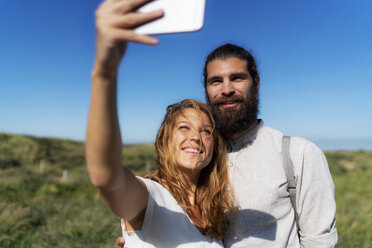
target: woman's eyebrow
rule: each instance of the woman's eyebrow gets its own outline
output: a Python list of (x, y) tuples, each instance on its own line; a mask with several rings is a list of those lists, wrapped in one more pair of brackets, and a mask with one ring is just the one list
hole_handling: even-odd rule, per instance
[(189, 122), (185, 121), (180, 121), (176, 123), (179, 124), (184, 124), (182, 123), (186, 124), (189, 124)]
[(176, 124), (178, 126), (184, 125), (193, 126), (191, 122), (185, 121), (181, 121)]

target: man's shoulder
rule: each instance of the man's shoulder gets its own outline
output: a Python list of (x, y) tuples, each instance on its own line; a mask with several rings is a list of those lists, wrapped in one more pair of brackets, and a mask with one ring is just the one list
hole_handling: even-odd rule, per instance
[(310, 141), (304, 138), (296, 136), (292, 136), (294, 137), (290, 137), (290, 141), (289, 152), (290, 156), (296, 171), (296, 168), (301, 167), (306, 164), (312, 161), (317, 161), (317, 163), (323, 161), (321, 164), (326, 164), (326, 160), (324, 158), (324, 153), (317, 145)]
[(305, 152), (318, 153), (322, 153), (322, 150), (314, 143), (313, 142), (301, 137), (296, 136), (292, 136), (291, 138), (290, 136), (291, 147), (291, 151), (296, 150), (302, 150)]
[(264, 124), (262, 120), (261, 132), (269, 134), (278, 138), (282, 138), (283, 134), (280, 130), (273, 128)]
[[(260, 120), (259, 124), (261, 131), (262, 132), (269, 133), (280, 138), (281, 138), (285, 135), (288, 136), (288, 135), (279, 130), (272, 127), (266, 125), (263, 121), (264, 120)], [(311, 144), (315, 146), (316, 146), (314, 143), (304, 138), (297, 136), (289, 136), (292, 143), (292, 141), (298, 144)]]

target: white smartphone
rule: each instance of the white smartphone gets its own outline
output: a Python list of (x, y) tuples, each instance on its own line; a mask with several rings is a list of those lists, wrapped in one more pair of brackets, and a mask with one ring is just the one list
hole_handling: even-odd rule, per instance
[(153, 1), (145, 5), (138, 9), (138, 11), (143, 12), (148, 12), (159, 9), (164, 9), (164, 16), (159, 19), (141, 26), (135, 29), (135, 32), (139, 34), (165, 34), (169, 33), (190, 32), (197, 31), (201, 29), (203, 25), (204, 21), (205, 3), (206, 0), (153, 0)]

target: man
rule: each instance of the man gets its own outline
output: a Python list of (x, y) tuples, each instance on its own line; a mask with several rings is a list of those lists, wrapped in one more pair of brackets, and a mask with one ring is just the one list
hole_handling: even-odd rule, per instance
[(263, 121), (257, 119), (259, 101), (258, 96), (260, 81), (255, 61), (251, 54), (242, 48), (234, 45), (226, 44), (213, 51), (207, 58), (204, 70), (204, 84), (207, 101), (211, 108), (219, 130), (230, 146), (229, 157), (230, 174), (235, 196), (240, 208), (233, 218), (229, 234), (224, 241), (227, 247), (300, 247), (299, 243), (304, 247), (333, 247), (337, 241), (337, 235), (334, 218), (336, 208), (334, 198), (334, 188), (326, 160), (323, 154), (315, 145), (308, 141), (297, 137), (291, 138), (290, 154), (294, 167), (294, 171), (297, 182), (296, 199), (296, 205), (298, 217), (298, 228), (295, 219), (295, 213), (288, 196), (287, 188), (288, 184), (282, 161), (282, 133), (264, 125)]
[[(297, 182), (295, 211), (291, 204), (287, 188), (288, 184), (282, 161), (282, 133), (265, 125), (263, 121), (257, 119), (259, 103), (259, 94), (260, 80), (253, 56), (241, 47), (228, 44), (219, 47), (209, 54), (206, 60), (204, 70), (204, 85), (207, 102), (211, 108), (216, 122), (218, 131), (224, 136), (229, 148), (229, 170), (235, 197), (240, 208), (231, 218), (231, 225), (227, 236), (224, 240), (225, 246), (237, 248), (246, 247), (334, 247), (337, 242), (337, 233), (334, 219), (336, 207), (334, 199), (334, 187), (325, 157), (321, 150), (312, 143), (299, 137), (291, 137), (290, 142), (290, 156), (293, 163), (294, 174)], [(117, 243), (122, 245), (122, 239), (118, 239)], [(295, 214), (299, 216), (296, 224)]]

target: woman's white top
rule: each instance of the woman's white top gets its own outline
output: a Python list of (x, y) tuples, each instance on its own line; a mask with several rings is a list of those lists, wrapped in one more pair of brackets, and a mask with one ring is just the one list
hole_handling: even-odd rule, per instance
[(142, 228), (141, 230), (126, 232), (123, 220), (121, 224), (123, 236), (126, 241), (125, 247), (132, 248), (146, 248), (150, 247), (173, 248), (177, 247), (182, 248), (219, 248), (223, 247), (222, 242), (211, 238), (200, 233), (187, 214), (170, 193), (169, 191), (157, 182), (144, 178), (140, 178), (145, 184), (149, 193), (149, 197)]

